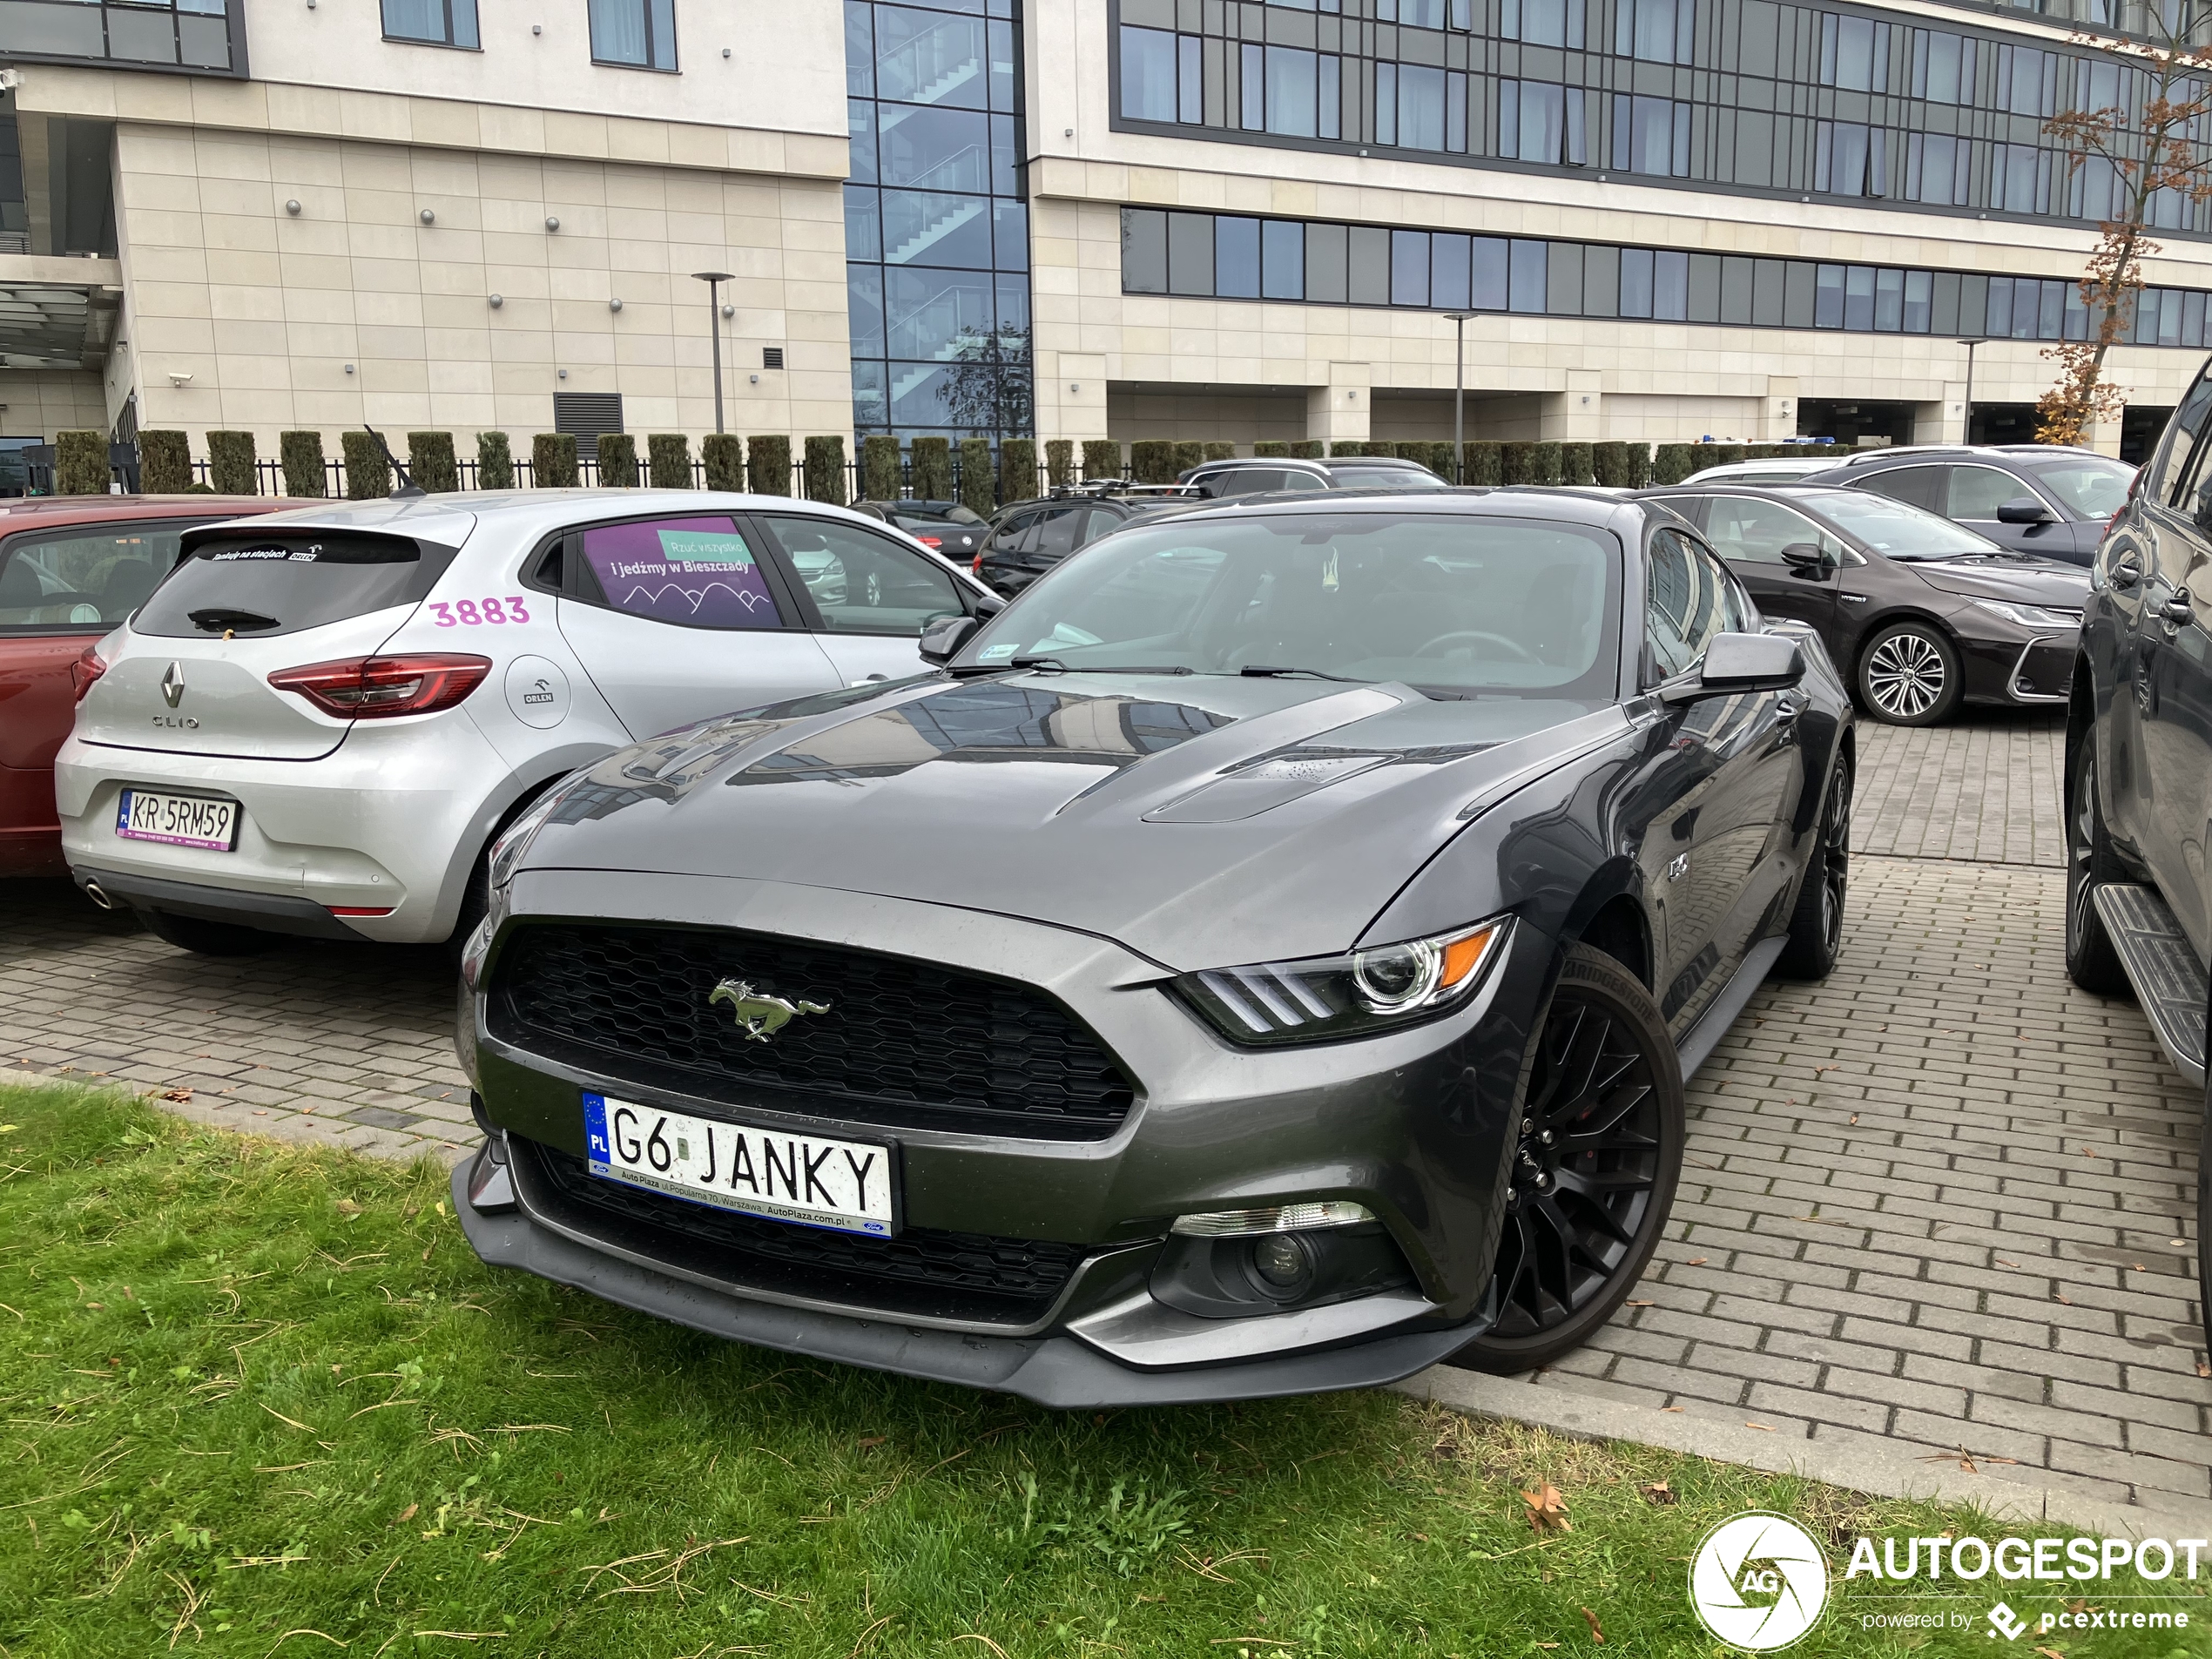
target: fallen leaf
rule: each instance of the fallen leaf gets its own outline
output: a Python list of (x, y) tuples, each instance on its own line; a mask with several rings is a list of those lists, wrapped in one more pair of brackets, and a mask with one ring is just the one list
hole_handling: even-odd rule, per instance
[(414, 1518), (419, 1511), (419, 1504), (411, 1502), (403, 1511), (397, 1515), (390, 1524), (395, 1525), (401, 1524)]
[(2003, 1258), (1993, 1258), (1998, 1265), (2016, 1269), (2020, 1267), (2020, 1264)]
[(1962, 1456), (1959, 1460), (1959, 1467), (1961, 1471), (1971, 1474), (1979, 1473), (1975, 1465), (1970, 1457)]
[(2141, 1263), (2131, 1264), (2132, 1270), (2140, 1272), (2147, 1271), (2145, 1264)]
[(1677, 1502), (1677, 1496), (1672, 1490), (1668, 1481), (1662, 1480), (1645, 1486), (1641, 1488), (1643, 1497), (1650, 1503), (1660, 1506), (1672, 1506)]
[(1856, 1125), (1859, 1120), (1858, 1114), (1854, 1113), (1850, 1115), (1848, 1122), (1851, 1124)]
[(341, 1198), (337, 1201), (335, 1207), (341, 1214), (350, 1216), (362, 1214), (362, 1206), (349, 1198)]
[(1671, 1406), (1662, 1409), (1662, 1413), (1682, 1413), (1686, 1409), (1679, 1406)]
[(1593, 1639), (1596, 1643), (1603, 1644), (1606, 1638), (1597, 1617), (1590, 1608), (1585, 1606), (1580, 1609), (1591, 1632)]
[(876, 1435), (863, 1438), (857, 1442), (859, 1449), (865, 1450), (871, 1449), (886, 1442), (887, 1437), (882, 1435)]
[(1705, 1264), (1710, 1258), (1702, 1256), (1698, 1258), (1692, 1258), (1684, 1264), (1689, 1266), (1695, 1266)]
[(189, 1102), (192, 1097), (194, 1090), (190, 1086), (181, 1086), (161, 1092), (158, 1096), (161, 1100), (175, 1103)]
[(2091, 1148), (2085, 1146), (2081, 1149), (2083, 1156), (2092, 1158), (2097, 1157), (2098, 1154)]
[(1571, 1531), (1563, 1496), (1554, 1486), (1546, 1480), (1534, 1492), (1521, 1491), (1531, 1529), (1539, 1535)]
[(1744, 1426), (1761, 1432), (1772, 1433), (1777, 1432), (1772, 1426), (1747, 1421)]
[(1630, 1307), (1649, 1307), (1656, 1305), (1653, 1301), (1631, 1299), (1625, 1302), (1624, 1305)]
[(2201, 1378), (2212, 1378), (2212, 1364), (2200, 1361), (2196, 1368), (2196, 1374)]
[(2062, 1653), (2049, 1648), (2039, 1646), (2033, 1651), (2044, 1659), (2066, 1659)]

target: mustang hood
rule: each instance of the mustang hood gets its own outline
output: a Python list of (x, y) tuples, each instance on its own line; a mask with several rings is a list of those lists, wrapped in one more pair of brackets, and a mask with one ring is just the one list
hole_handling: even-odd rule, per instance
[(2087, 570), (2057, 561), (2037, 558), (2027, 560), (1979, 555), (1952, 560), (1911, 563), (1912, 571), (1940, 590), (1969, 597), (1981, 597), (2076, 610), (2084, 607), (2090, 585)]
[(1346, 949), (1408, 879), (1480, 808), (1569, 754), (1623, 735), (1629, 727), (1617, 707), (1518, 698), (1435, 702), (1406, 687), (1304, 680), (1053, 674), (957, 683), (937, 678), (800, 700), (701, 725), (617, 752), (570, 784), (528, 848), (523, 867), (645, 871), (758, 880), (875, 894), (1022, 917), (1107, 936), (1177, 970)]

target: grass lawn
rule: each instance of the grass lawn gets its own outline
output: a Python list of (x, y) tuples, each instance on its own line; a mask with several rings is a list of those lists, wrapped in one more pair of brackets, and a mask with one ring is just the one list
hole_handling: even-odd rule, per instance
[[(448, 1211), (443, 1175), (195, 1130), (112, 1092), (0, 1087), (0, 1651), (14, 1659), (100, 1659), (159, 1654), (629, 1656), (1143, 1656), (1716, 1654), (1685, 1602), (1684, 1563), (1708, 1527), (1748, 1507), (1787, 1513), (1840, 1545), (1857, 1531), (1930, 1534), (1964, 1518), (1634, 1447), (1585, 1444), (1467, 1420), (1389, 1394), (1079, 1415), (720, 1344), (475, 1261)], [(1960, 1602), (1975, 1628), (1932, 1637), (1862, 1634), (1858, 1612), (1878, 1605), (1862, 1581), (1846, 1588), (1797, 1653), (2027, 1654), (1983, 1635), (1993, 1586)], [(2105, 1635), (2040, 1639), (2054, 1654), (2158, 1658), (2209, 1650), (2197, 1629), (2182, 1637)], [(1563, 1493), (1573, 1530), (1538, 1537), (1520, 1494), (1548, 1481)], [(2030, 1614), (2056, 1599), (2005, 1587), (2013, 1607)]]

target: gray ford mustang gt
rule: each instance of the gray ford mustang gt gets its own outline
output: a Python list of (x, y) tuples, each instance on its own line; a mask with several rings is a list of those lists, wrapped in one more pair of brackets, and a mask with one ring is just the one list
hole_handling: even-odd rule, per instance
[(1841, 941), (1853, 750), (1850, 701), (1815, 636), (1795, 623), (1766, 626), (1725, 566), (1664, 503), (1572, 492), (1507, 489), (1249, 500), (1119, 532), (1071, 558), (988, 620), (948, 616), (924, 628), (925, 675), (735, 713), (618, 752), (550, 793), (495, 849), (490, 913), (465, 955), (460, 1044), (489, 1143), (454, 1179), (459, 1217), (479, 1255), (704, 1331), (772, 1348), (1081, 1406), (1274, 1395), (1380, 1383), (1440, 1361), (1507, 1372), (1542, 1366), (1585, 1339), (1630, 1291), (1665, 1224), (1683, 1156), (1683, 1085), (1769, 972), (1824, 976)]

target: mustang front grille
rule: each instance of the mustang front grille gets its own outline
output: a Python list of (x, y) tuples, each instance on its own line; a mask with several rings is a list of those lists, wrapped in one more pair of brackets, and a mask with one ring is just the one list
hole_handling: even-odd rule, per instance
[(738, 1105), (759, 1105), (889, 1125), (947, 1128), (1047, 1138), (1099, 1138), (1111, 1134), (1132, 1106), (1132, 1085), (1093, 1037), (1056, 1001), (1034, 988), (900, 957), (730, 931), (656, 927), (529, 924), (502, 951), (489, 1004), (492, 1033), (519, 1048), (609, 1076)]
[(1021, 1325), (1047, 1314), (1085, 1254), (1081, 1245), (909, 1228), (890, 1240), (780, 1223), (688, 1202), (590, 1175), (581, 1157), (512, 1136), (508, 1142), (532, 1206), (587, 1235), (748, 1288), (887, 1313)]

